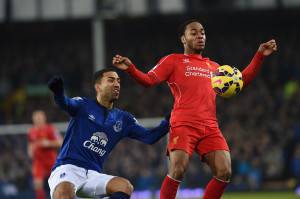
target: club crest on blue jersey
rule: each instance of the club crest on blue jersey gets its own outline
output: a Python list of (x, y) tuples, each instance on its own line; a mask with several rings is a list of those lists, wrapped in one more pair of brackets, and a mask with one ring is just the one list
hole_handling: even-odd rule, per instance
[(119, 120), (117, 121), (116, 122), (113, 126), (114, 131), (116, 132), (120, 132), (122, 129), (122, 121)]

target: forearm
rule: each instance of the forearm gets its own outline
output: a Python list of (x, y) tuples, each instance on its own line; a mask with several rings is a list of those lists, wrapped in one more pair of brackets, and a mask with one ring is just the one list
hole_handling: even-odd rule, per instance
[(50, 147), (53, 148), (60, 148), (62, 144), (62, 141), (58, 140), (54, 141), (50, 141)]
[(252, 81), (259, 71), (262, 64), (265, 56), (261, 53), (257, 51), (255, 55), (248, 66), (242, 71), (242, 75), (244, 84), (244, 87), (248, 86)]
[(146, 134), (144, 138), (143, 139), (145, 143), (149, 144), (153, 144), (160, 140), (163, 137), (169, 132), (169, 122), (168, 122), (165, 120), (163, 120), (159, 126), (151, 129)]
[(54, 100), (57, 105), (61, 108), (65, 110), (66, 108), (67, 110), (68, 104), (67, 97), (64, 95), (59, 95), (55, 94), (54, 96)]
[(30, 159), (32, 159), (33, 155), (33, 148), (32, 144), (29, 144), (28, 149), (27, 147), (27, 152)]
[(130, 65), (126, 71), (126, 72), (140, 84), (146, 87), (149, 87), (159, 83), (158, 79), (153, 75), (155, 74), (149, 73), (151, 74), (147, 73), (146, 74), (142, 72), (135, 67), (135, 65), (131, 64), (133, 65)]
[(40, 146), (43, 148), (50, 148), (57, 149), (61, 147), (62, 141), (60, 140), (48, 140), (42, 145)]
[(74, 116), (76, 113), (79, 107), (79, 103), (78, 100), (71, 99), (64, 95), (54, 95), (54, 99), (56, 104), (62, 109), (67, 112), (72, 116)]

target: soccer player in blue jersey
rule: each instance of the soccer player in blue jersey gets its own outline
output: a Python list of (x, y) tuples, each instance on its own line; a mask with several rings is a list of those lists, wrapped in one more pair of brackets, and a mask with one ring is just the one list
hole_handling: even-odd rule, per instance
[(59, 77), (53, 77), (48, 83), (49, 89), (53, 92), (55, 101), (58, 106), (69, 114), (71, 118), (66, 133), (61, 150), (58, 156), (50, 177), (48, 181), (50, 189), (51, 198), (58, 199), (72, 199), (78, 197), (86, 197), (95, 198), (108, 197), (112, 199), (128, 199), (133, 191), (133, 187), (129, 181), (121, 177), (112, 176), (102, 173), (102, 166), (111, 151), (121, 139), (126, 137), (133, 138), (148, 144), (154, 143), (169, 132), (169, 121), (168, 117), (161, 121), (160, 125), (151, 129), (147, 129), (140, 125), (134, 117), (129, 113), (114, 107), (114, 101), (119, 98), (120, 88), (120, 79), (117, 73), (112, 68), (108, 68), (96, 72), (94, 76), (94, 86), (96, 93), (96, 99), (90, 99), (81, 97), (69, 98), (64, 94), (63, 78)]

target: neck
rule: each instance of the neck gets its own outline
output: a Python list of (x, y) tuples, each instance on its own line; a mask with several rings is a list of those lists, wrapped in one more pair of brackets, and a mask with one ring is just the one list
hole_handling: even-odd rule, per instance
[(107, 108), (108, 109), (112, 109), (113, 107), (113, 102), (106, 99), (105, 98), (98, 95), (96, 98), (97, 102), (101, 105)]
[(184, 50), (184, 54), (193, 54), (202, 55), (202, 50), (196, 51), (194, 49), (186, 48)]
[(33, 125), (37, 128), (40, 128), (44, 126), (46, 124), (44, 123), (37, 123)]

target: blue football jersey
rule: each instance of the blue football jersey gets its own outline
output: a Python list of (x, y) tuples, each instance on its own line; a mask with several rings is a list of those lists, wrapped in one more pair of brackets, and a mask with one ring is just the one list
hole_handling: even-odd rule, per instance
[(95, 99), (81, 98), (82, 97), (69, 98), (65, 96), (54, 96), (55, 102), (64, 110), (68, 113), (71, 117), (64, 139), (62, 146), (53, 169), (60, 165), (71, 164), (90, 170), (102, 171), (104, 161), (105, 161), (109, 154), (121, 139), (127, 137), (139, 140), (145, 143), (151, 144), (157, 141), (169, 131), (169, 122), (165, 120), (161, 121), (160, 125), (154, 128), (147, 129), (138, 124), (137, 120), (128, 112), (115, 108), (109, 109), (99, 104)]

